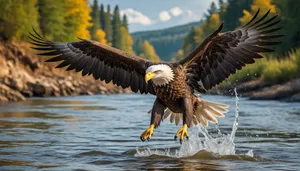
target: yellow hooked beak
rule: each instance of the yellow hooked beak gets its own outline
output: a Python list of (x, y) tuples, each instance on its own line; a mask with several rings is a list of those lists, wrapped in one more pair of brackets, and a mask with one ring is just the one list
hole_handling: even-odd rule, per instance
[(157, 74), (156, 74), (152, 72), (148, 72), (147, 74), (146, 72), (145, 79), (146, 83), (149, 83), (147, 82), (153, 78), (155, 78)]

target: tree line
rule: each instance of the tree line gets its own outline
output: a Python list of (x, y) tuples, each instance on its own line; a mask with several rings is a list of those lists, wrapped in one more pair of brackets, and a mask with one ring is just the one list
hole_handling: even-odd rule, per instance
[(134, 53), (150, 60), (159, 61), (159, 59), (152, 45), (147, 41), (142, 42), (136, 52), (133, 51), (133, 41), (128, 29), (128, 20), (126, 15), (121, 16), (119, 6), (115, 6), (112, 12), (111, 11), (110, 5), (107, 5), (106, 10), (103, 4), (99, 5), (97, 0), (94, 0), (90, 6), (88, 0), (61, 0), (57, 1), (49, 0), (7, 0), (5, 1), (0, 1), (0, 39), (7, 40), (27, 41), (29, 32), (31, 32), (33, 27), (44, 36), (48, 40), (65, 42), (70, 41), (78, 41), (78, 37), (85, 39), (90, 39), (98, 41), (101, 43), (123, 50), (130, 53)]
[(251, 19), (257, 10), (260, 9), (259, 17), (261, 17), (271, 8), (270, 16), (278, 15), (281, 20), (280, 24), (285, 28), (281, 30), (279, 32), (285, 36), (279, 40), (283, 43), (279, 46), (274, 47), (279, 57), (293, 49), (300, 46), (300, 13), (296, 4), (298, 4), (298, 0), (262, 0), (228, 0), (226, 1), (222, 0), (218, 0), (218, 7), (213, 1), (205, 16), (200, 25), (196, 27), (192, 27), (190, 31), (186, 36), (183, 41), (182, 49), (179, 50), (173, 60), (177, 60), (182, 58), (189, 53), (195, 48), (223, 22), (224, 23), (224, 27), (222, 31), (228, 31), (233, 30), (251, 20)]
[(182, 41), (186, 34), (188, 33), (192, 26), (198, 26), (199, 24), (199, 20), (198, 22), (194, 22), (183, 25), (167, 28), (159, 30), (147, 31), (136, 32), (132, 34), (132, 35), (134, 42), (133, 49), (136, 50), (137, 42), (139, 41), (136, 39), (146, 40), (150, 43), (152, 44), (156, 51), (158, 56), (160, 56), (162, 60), (166, 61), (170, 61), (170, 60), (182, 46)]

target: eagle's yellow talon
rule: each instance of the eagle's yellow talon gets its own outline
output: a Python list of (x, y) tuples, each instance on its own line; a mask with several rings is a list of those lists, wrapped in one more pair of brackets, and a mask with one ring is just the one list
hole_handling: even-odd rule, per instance
[(182, 128), (179, 129), (175, 135), (175, 141), (176, 139), (180, 134), (180, 142), (181, 144), (184, 140), (184, 137), (187, 137), (187, 140), (189, 136), (187, 130), (187, 124), (184, 124)]
[(140, 136), (141, 140), (144, 141), (147, 139), (148, 140), (150, 140), (153, 135), (154, 128), (154, 124), (151, 124), (149, 128), (144, 131)]

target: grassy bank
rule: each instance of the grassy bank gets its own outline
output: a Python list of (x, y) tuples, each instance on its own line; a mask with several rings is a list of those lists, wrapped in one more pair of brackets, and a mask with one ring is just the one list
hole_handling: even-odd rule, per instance
[(226, 86), (234, 84), (248, 81), (258, 79), (262, 79), (269, 82), (274, 83), (274, 84), (284, 82), (297, 77), (300, 77), (300, 48), (299, 48), (295, 50), (294, 50), (289, 53), (284, 57), (281, 57), (280, 60), (277, 58), (270, 56), (266, 56), (262, 59), (257, 59), (255, 63), (253, 64), (248, 65), (241, 70), (230, 76), (225, 82), (220, 85), (222, 86)]

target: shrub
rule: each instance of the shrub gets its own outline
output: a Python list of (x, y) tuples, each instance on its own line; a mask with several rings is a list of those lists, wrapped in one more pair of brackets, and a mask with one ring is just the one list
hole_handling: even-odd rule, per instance
[(296, 50), (289, 52), (286, 58), (278, 59), (280, 60), (273, 58), (275, 57), (268, 56), (268, 58), (259, 59), (253, 64), (248, 65), (243, 68), (243, 69), (238, 71), (234, 74), (229, 77), (227, 81), (221, 84), (221, 86), (226, 86), (251, 80), (260, 79), (275, 83), (278, 83), (290, 80), (291, 79), (300, 76), (300, 49), (296, 49)]
[(268, 64), (264, 69), (262, 73), (262, 77), (264, 80), (276, 83), (278, 83), (286, 81), (297, 76), (297, 69), (298, 71), (297, 65), (294, 60), (290, 59), (292, 58), (286, 58), (288, 59), (280, 60), (268, 60)]

